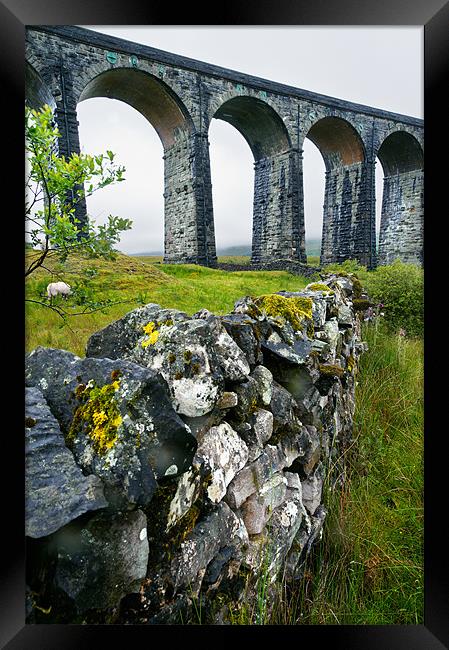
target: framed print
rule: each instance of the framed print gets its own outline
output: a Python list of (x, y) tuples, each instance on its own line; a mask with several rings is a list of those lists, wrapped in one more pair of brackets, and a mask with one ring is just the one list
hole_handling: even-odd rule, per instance
[[(22, 235), (22, 222), (10, 214), (21, 212), (23, 167), (21, 144), (23, 142), (24, 87), (31, 88), (37, 106), (46, 92), (38, 74), (34, 78), (25, 56), (25, 34), (31, 34), (28, 43), (31, 58), (62, 56), (71, 61), (71, 74), (52, 79), (50, 102), (56, 97), (56, 117), (61, 134), (60, 152), (84, 152), (91, 141), (98, 148), (108, 148), (99, 138), (103, 122), (107, 129), (119, 131), (114, 127), (127, 118), (107, 114), (103, 105), (91, 102), (92, 114), (89, 116), (87, 109), (76, 110), (82, 99), (96, 100), (107, 96), (140, 111), (140, 117), (147, 118), (155, 132), (156, 158), (150, 160), (158, 190), (153, 195), (144, 174), (138, 177), (132, 193), (137, 196), (141, 187), (153, 214), (165, 214), (165, 230), (159, 222), (145, 234), (142, 226), (145, 215), (140, 216), (138, 205), (130, 202), (128, 215), (126, 203), (114, 194), (115, 207), (126, 218), (133, 216), (139, 228), (123, 234), (123, 252), (139, 262), (146, 255), (158, 256), (156, 264), (192, 264), (219, 269), (231, 263), (227, 270), (240, 270), (238, 259), (223, 262), (223, 255), (250, 257), (254, 270), (290, 270), (289, 263), (306, 264), (308, 238), (319, 239), (320, 265), (356, 259), (369, 270), (378, 264), (389, 264), (399, 249), (404, 260), (423, 265), (426, 301), (435, 279), (435, 261), (442, 256), (434, 253), (442, 219), (430, 216), (423, 236), (415, 233), (416, 215), (421, 214), (423, 200), (427, 215), (440, 215), (444, 209), (444, 165), (434, 163), (442, 146), (442, 127), (446, 121), (443, 89), (447, 86), (449, 52), (447, 46), (448, 5), (441, 1), (391, 2), (387, 7), (349, 1), (324, 8), (311, 2), (299, 2), (293, 7), (283, 2), (275, 4), (262, 3), (256, 9), (246, 5), (222, 8), (218, 12), (221, 25), (208, 23), (207, 17), (190, 14), (186, 7), (175, 11), (131, 1), (124, 5), (116, 1), (88, 7), (78, 2), (1, 0), (2, 74), (5, 102), (4, 129), (14, 136), (3, 153), (7, 162), (4, 195), (9, 197), (5, 216), (5, 241), (13, 248)], [(348, 624), (336, 616), (334, 624), (288, 625), (259, 619), (240, 620), (240, 624), (222, 624), (223, 636), (217, 624), (184, 625), (178, 620), (130, 618), (125, 625), (121, 619), (118, 623), (96, 625), (92, 617), (85, 624), (62, 623), (58, 619), (46, 624), (43, 617), (26, 623), (23, 444), (21, 434), (16, 430), (16, 418), (7, 418), (15, 424), (4, 427), (10, 473), (1, 477), (7, 510), (0, 591), (1, 646), (12, 650), (90, 646), (125, 641), (138, 634), (138, 643), (151, 642), (157, 628), (157, 636), (168, 634), (171, 640), (198, 643), (195, 626), (203, 643), (204, 628), (208, 643), (222, 638), (225, 644), (235, 639), (244, 643), (258, 635), (262, 624), (268, 625), (277, 642), (280, 636), (286, 643), (325, 643), (344, 650), (379, 648), (437, 650), (449, 647), (448, 564), (444, 535), (440, 529), (445, 509), (444, 488), (438, 484), (443, 466), (445, 436), (440, 421), (440, 381), (435, 382), (433, 369), (430, 373), (427, 360), (441, 357), (432, 329), (436, 325), (434, 311), (427, 301), (425, 310), (425, 436), (424, 437), (424, 617), (417, 624)], [(399, 110), (396, 112), (371, 107), (348, 98), (342, 101), (338, 92), (321, 93), (288, 82), (288, 52), (282, 48), (282, 33), (294, 27), (309, 28), (423, 27), (424, 51), (424, 122)], [(222, 181), (217, 172), (219, 147), (209, 146), (209, 125), (218, 121), (230, 124), (243, 143), (248, 159), (244, 163), (251, 170), (248, 183), (252, 187), (246, 198), (239, 194), (240, 189), (226, 178)], [(303, 206), (296, 222), (295, 211), (307, 198), (307, 184), (303, 194), (303, 155), (308, 158), (307, 137), (322, 152), (321, 168), (315, 175), (323, 177), (319, 196), (319, 210), (324, 202), (323, 222), (307, 222)], [(219, 479), (209, 478), (209, 499), (219, 504), (234, 476), (250, 461), (257, 461), (263, 445), (256, 453), (248, 440), (244, 446), (229, 424), (210, 420), (207, 426), (226, 428), (223, 444), (232, 446), (236, 467)], [(286, 75), (278, 80), (272, 76), (283, 74), (282, 70), (258, 74), (257, 57), (243, 59), (251, 49), (238, 34), (227, 44), (225, 30), (272, 31), (269, 41), (273, 60), (281, 55)], [(14, 304), (14, 328), (17, 338), (12, 346), (14, 362), (8, 366), (7, 403), (11, 394), (10, 366), (14, 371), (14, 386), (21, 386), (26, 318), (22, 282), (11, 292), (8, 289), (7, 310)], [(202, 419), (213, 409), (203, 405), (210, 397), (202, 395), (191, 409), (177, 383), (170, 394), (176, 398), (177, 412), (184, 417), (173, 420), (173, 427), (184, 427), (184, 420), (189, 433), (194, 429), (200, 440), (207, 437)], [(151, 494), (156, 480), (187, 471), (194, 443), (184, 442), (178, 457), (168, 452), (170, 460), (160, 466), (152, 459), (144, 490)], [(227, 388), (220, 399), (232, 400), (221, 409), (238, 409), (239, 382), (261, 361), (239, 362), (239, 350), (235, 353), (231, 370), (228, 370), (233, 393)], [(190, 374), (202, 372), (201, 366), (188, 350), (184, 352), (184, 369), (177, 368), (179, 341), (170, 349), (169, 369), (176, 382), (187, 367)], [(257, 536), (263, 528), (248, 510), (240, 510), (251, 491), (240, 497), (236, 487), (230, 498), (228, 492), (226, 508), (234, 508)], [(361, 215), (364, 209), (371, 211), (370, 227), (353, 231), (345, 240), (344, 205)], [(160, 317), (144, 326), (138, 354), (150, 352), (160, 336)], [(137, 36), (140, 30), (173, 30), (173, 50), (154, 40), (146, 43)], [(386, 177), (384, 181), (384, 199), (380, 193), (377, 225), (374, 222), (375, 157), (381, 162)], [(114, 345), (102, 338), (89, 339), (92, 357), (119, 358), (114, 356)], [(90, 416), (93, 429), (102, 432), (100, 419), (109, 417), (110, 404), (102, 403), (92, 414), (80, 408), (79, 415), (87, 421)], [(217, 30), (216, 37), (203, 59), (193, 47), (203, 32)], [(338, 379), (340, 368), (335, 364), (335, 354), (318, 366), (323, 375)], [(122, 506), (129, 501), (138, 504), (147, 494), (131, 495), (128, 478), (124, 496), (111, 489)], [(347, 52), (360, 62), (361, 86), (366, 49), (371, 41), (361, 39), (358, 51)], [(255, 218), (243, 236), (244, 221), (237, 206), (246, 201)], [(89, 535), (102, 539), (109, 524), (92, 519)], [(21, 256), (12, 256), (6, 267), (11, 275), (21, 277), (22, 270), (17, 267), (25, 262)], [(116, 424), (113, 439), (102, 438), (94, 444), (111, 447), (123, 417), (114, 410), (112, 418)], [(282, 345), (279, 336), (265, 341), (266, 354), (288, 354), (272, 345)], [(128, 532), (146, 543), (147, 530), (140, 520)], [(36, 538), (52, 534), (57, 528), (34, 522)], [(223, 161), (233, 136), (229, 130), (213, 137), (222, 138)], [(292, 219), (288, 238), (274, 216), (280, 210), (286, 222)], [(224, 541), (210, 556), (217, 557), (219, 548), (224, 550), (216, 570), (231, 560), (225, 557), (228, 548)], [(382, 71), (389, 65), (379, 52), (379, 75), (368, 82), (382, 84)], [(282, 502), (279, 491), (293, 489), (294, 479), (289, 475), (277, 492), (272, 492)], [(315, 536), (321, 530), (317, 509), (306, 509), (316, 526)], [(65, 572), (59, 579), (68, 585), (71, 557), (67, 550)], [(83, 203), (71, 213), (81, 222), (86, 211)], [(137, 123), (133, 134), (141, 142), (148, 136)], [(62, 311), (71, 287), (60, 286)], [(312, 470), (308, 473), (301, 466), (301, 480), (312, 485)], [(293, 67), (307, 68), (307, 51), (301, 60), (291, 62)], [(42, 300), (52, 300), (50, 285), (41, 288)], [(141, 305), (147, 305), (152, 301), (141, 285)], [(209, 548), (198, 537), (197, 547), (208, 558)], [(104, 506), (104, 494), (95, 492), (96, 508)], [(198, 305), (194, 318), (206, 322), (209, 314), (202, 313)], [(345, 369), (351, 371), (354, 358), (348, 351)], [(160, 393), (156, 406), (163, 411), (166, 397)], [(100, 399), (93, 384), (87, 399)], [(202, 345), (200, 328), (191, 348)], [(118, 390), (119, 375), (113, 376), (109, 385)], [(218, 196), (230, 217), (221, 217)], [(393, 220), (400, 204), (402, 225)], [(181, 38), (183, 31), (191, 30), (190, 42)], [(287, 260), (283, 268), (274, 266), (273, 260)], [(255, 302), (257, 307), (269, 313), (269, 305)], [(146, 160), (144, 151), (138, 163), (143, 171)], [(143, 565), (148, 562), (148, 554), (135, 560)], [(219, 61), (219, 52), (229, 47), (229, 53)], [(146, 93), (155, 99), (145, 103), (141, 98)], [(20, 188), (9, 190), (11, 177)], [(331, 43), (323, 59), (333, 56)], [(167, 328), (173, 325), (172, 315), (166, 316)], [(247, 303), (239, 306), (244, 314), (249, 314)], [(77, 376), (79, 398), (82, 371)], [(208, 564), (197, 571), (203, 578)], [(293, 461), (285, 462), (281, 469), (289, 469)], [(375, 561), (367, 573), (375, 575)], [(260, 404), (250, 412), (256, 418)], [(388, 87), (385, 91), (392, 96), (396, 89)], [(106, 151), (111, 163), (114, 161), (112, 151)], [(300, 102), (293, 112), (289, 103)], [(395, 207), (389, 210), (387, 194)], [(111, 468), (101, 468), (103, 478)], [(301, 184), (295, 184), (299, 168)], [(142, 272), (130, 267), (126, 273)], [(356, 201), (351, 192), (361, 192)], [(335, 313), (343, 320), (343, 309)], [(238, 459), (245, 454), (245, 460), (238, 465)], [(117, 180), (122, 174), (114, 167)], [(44, 383), (52, 382), (52, 372)], [(306, 422), (314, 429), (314, 419)], [(205, 83), (196, 82), (201, 74)], [(84, 513), (92, 506), (87, 506), (79, 512)], [(148, 54), (153, 47), (154, 60)], [(153, 459), (152, 447), (147, 453)], [(335, 253), (338, 232), (338, 253)], [(73, 364), (81, 361), (75, 356)]]

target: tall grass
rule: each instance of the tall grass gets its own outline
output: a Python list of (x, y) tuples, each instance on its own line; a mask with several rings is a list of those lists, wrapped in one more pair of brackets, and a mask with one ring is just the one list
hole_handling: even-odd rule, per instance
[(297, 624), (417, 624), (423, 622), (423, 359), (422, 339), (410, 340), (387, 333), (384, 327), (379, 325), (364, 325), (364, 337), (371, 349), (362, 356), (356, 396), (353, 445), (347, 454), (347, 479), (343, 489), (332, 490), (328, 484), (324, 489), (324, 501), (328, 508), (323, 537), (307, 563), (301, 587), (291, 598), (300, 612)]

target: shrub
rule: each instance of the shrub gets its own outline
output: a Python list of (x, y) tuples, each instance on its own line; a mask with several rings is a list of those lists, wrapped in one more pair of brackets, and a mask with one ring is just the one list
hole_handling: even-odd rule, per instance
[(396, 260), (393, 264), (379, 267), (374, 271), (364, 273), (361, 279), (364, 286), (373, 302), (384, 306), (380, 309), (384, 314), (385, 323), (391, 332), (397, 332), (401, 329), (405, 330), (406, 336), (422, 336), (424, 327), (423, 298), (423, 269), (411, 264), (406, 264)]
[(340, 274), (350, 273), (354, 273), (358, 275), (362, 272), (366, 271), (366, 267), (360, 264), (357, 260), (353, 259), (349, 259), (339, 263), (333, 263), (325, 265), (322, 269), (326, 272), (336, 272)]

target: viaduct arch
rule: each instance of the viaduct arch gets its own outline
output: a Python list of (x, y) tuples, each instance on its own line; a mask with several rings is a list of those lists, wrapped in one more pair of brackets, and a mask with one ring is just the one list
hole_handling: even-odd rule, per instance
[(424, 179), (423, 174), (423, 153), (421, 145), (414, 135), (403, 130), (394, 130), (386, 137), (379, 148), (377, 155), (384, 170), (384, 181), (379, 248), (379, 264), (388, 264), (398, 258), (406, 262), (418, 264), (423, 264), (423, 255), (422, 246), (416, 247), (413, 242), (423, 242), (424, 217), (423, 192)]
[[(304, 216), (302, 147), (306, 137), (313, 141), (323, 156), (326, 170), (321, 263), (339, 262), (352, 257), (370, 268), (398, 259), (423, 264), (423, 121), (255, 77), (85, 29), (71, 26), (28, 26), (26, 30), (26, 98), (33, 107), (47, 103), (54, 107), (56, 122), (61, 133), (60, 148), (64, 154), (80, 151), (76, 108), (79, 102), (92, 97), (106, 96), (126, 102), (142, 113), (157, 131), (164, 149), (165, 263), (195, 263), (213, 267), (217, 263), (213, 214), (208, 133), (212, 118), (228, 121), (244, 136), (253, 153), (255, 174), (254, 187), (252, 263), (262, 263), (279, 259), (306, 262)], [(375, 220), (375, 164), (377, 156), (385, 173), (379, 251), (376, 251)], [(86, 220), (86, 207), (79, 205), (77, 217)]]

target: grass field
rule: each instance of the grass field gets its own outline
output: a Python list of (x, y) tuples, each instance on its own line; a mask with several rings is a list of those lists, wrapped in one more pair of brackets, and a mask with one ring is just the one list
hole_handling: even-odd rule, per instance
[[(45, 290), (49, 282), (62, 279), (74, 288), (81, 280), (88, 281), (91, 301), (109, 299), (116, 303), (93, 313), (69, 316), (66, 327), (58, 314), (45, 307), (30, 302), (26, 303), (26, 350), (29, 351), (39, 345), (66, 349), (84, 357), (85, 345), (90, 335), (138, 306), (152, 302), (167, 308), (177, 308), (191, 315), (204, 307), (218, 314), (223, 314), (231, 311), (236, 300), (246, 295), (258, 295), (275, 291), (301, 289), (311, 280), (280, 271), (265, 272), (261, 271), (235, 272), (231, 273), (194, 265), (163, 265), (155, 263), (155, 258), (133, 257), (119, 254), (114, 263), (101, 260), (88, 260), (74, 257), (63, 265), (51, 261), (45, 265), (53, 274), (41, 269), (26, 281), (26, 295), (28, 299), (45, 301)], [(84, 311), (83, 304), (67, 309), (74, 314)]]
[[(364, 325), (363, 336), (369, 345), (369, 351), (362, 356), (357, 388), (353, 446), (347, 456), (347, 480), (342, 491), (332, 492), (328, 487), (324, 499), (330, 513), (325, 522), (324, 535), (308, 563), (301, 590), (286, 594), (281, 583), (279, 601), (270, 620), (253, 619), (250, 612), (235, 620), (236, 624), (272, 623), (279, 624), (421, 624), (423, 618), (423, 339), (410, 339), (386, 331), (381, 322), (377, 325)], [(190, 314), (204, 307), (218, 314), (229, 312), (238, 298), (286, 289), (300, 289), (312, 280), (281, 272), (244, 272), (230, 273), (192, 265), (161, 265), (153, 258), (119, 256), (114, 263), (73, 258), (62, 267), (56, 263), (49, 266), (49, 270), (63, 275), (57, 278), (48, 271), (39, 270), (26, 282), (26, 296), (39, 301), (49, 280), (63, 279), (73, 286), (89, 277), (90, 299), (110, 298), (118, 303), (101, 311), (69, 317), (67, 327), (58, 315), (47, 308), (31, 303), (26, 303), (26, 350), (40, 345), (67, 349), (83, 357), (87, 339), (94, 332), (137, 306), (150, 302), (183, 310)], [(81, 305), (70, 309), (77, 313), (83, 309)]]

